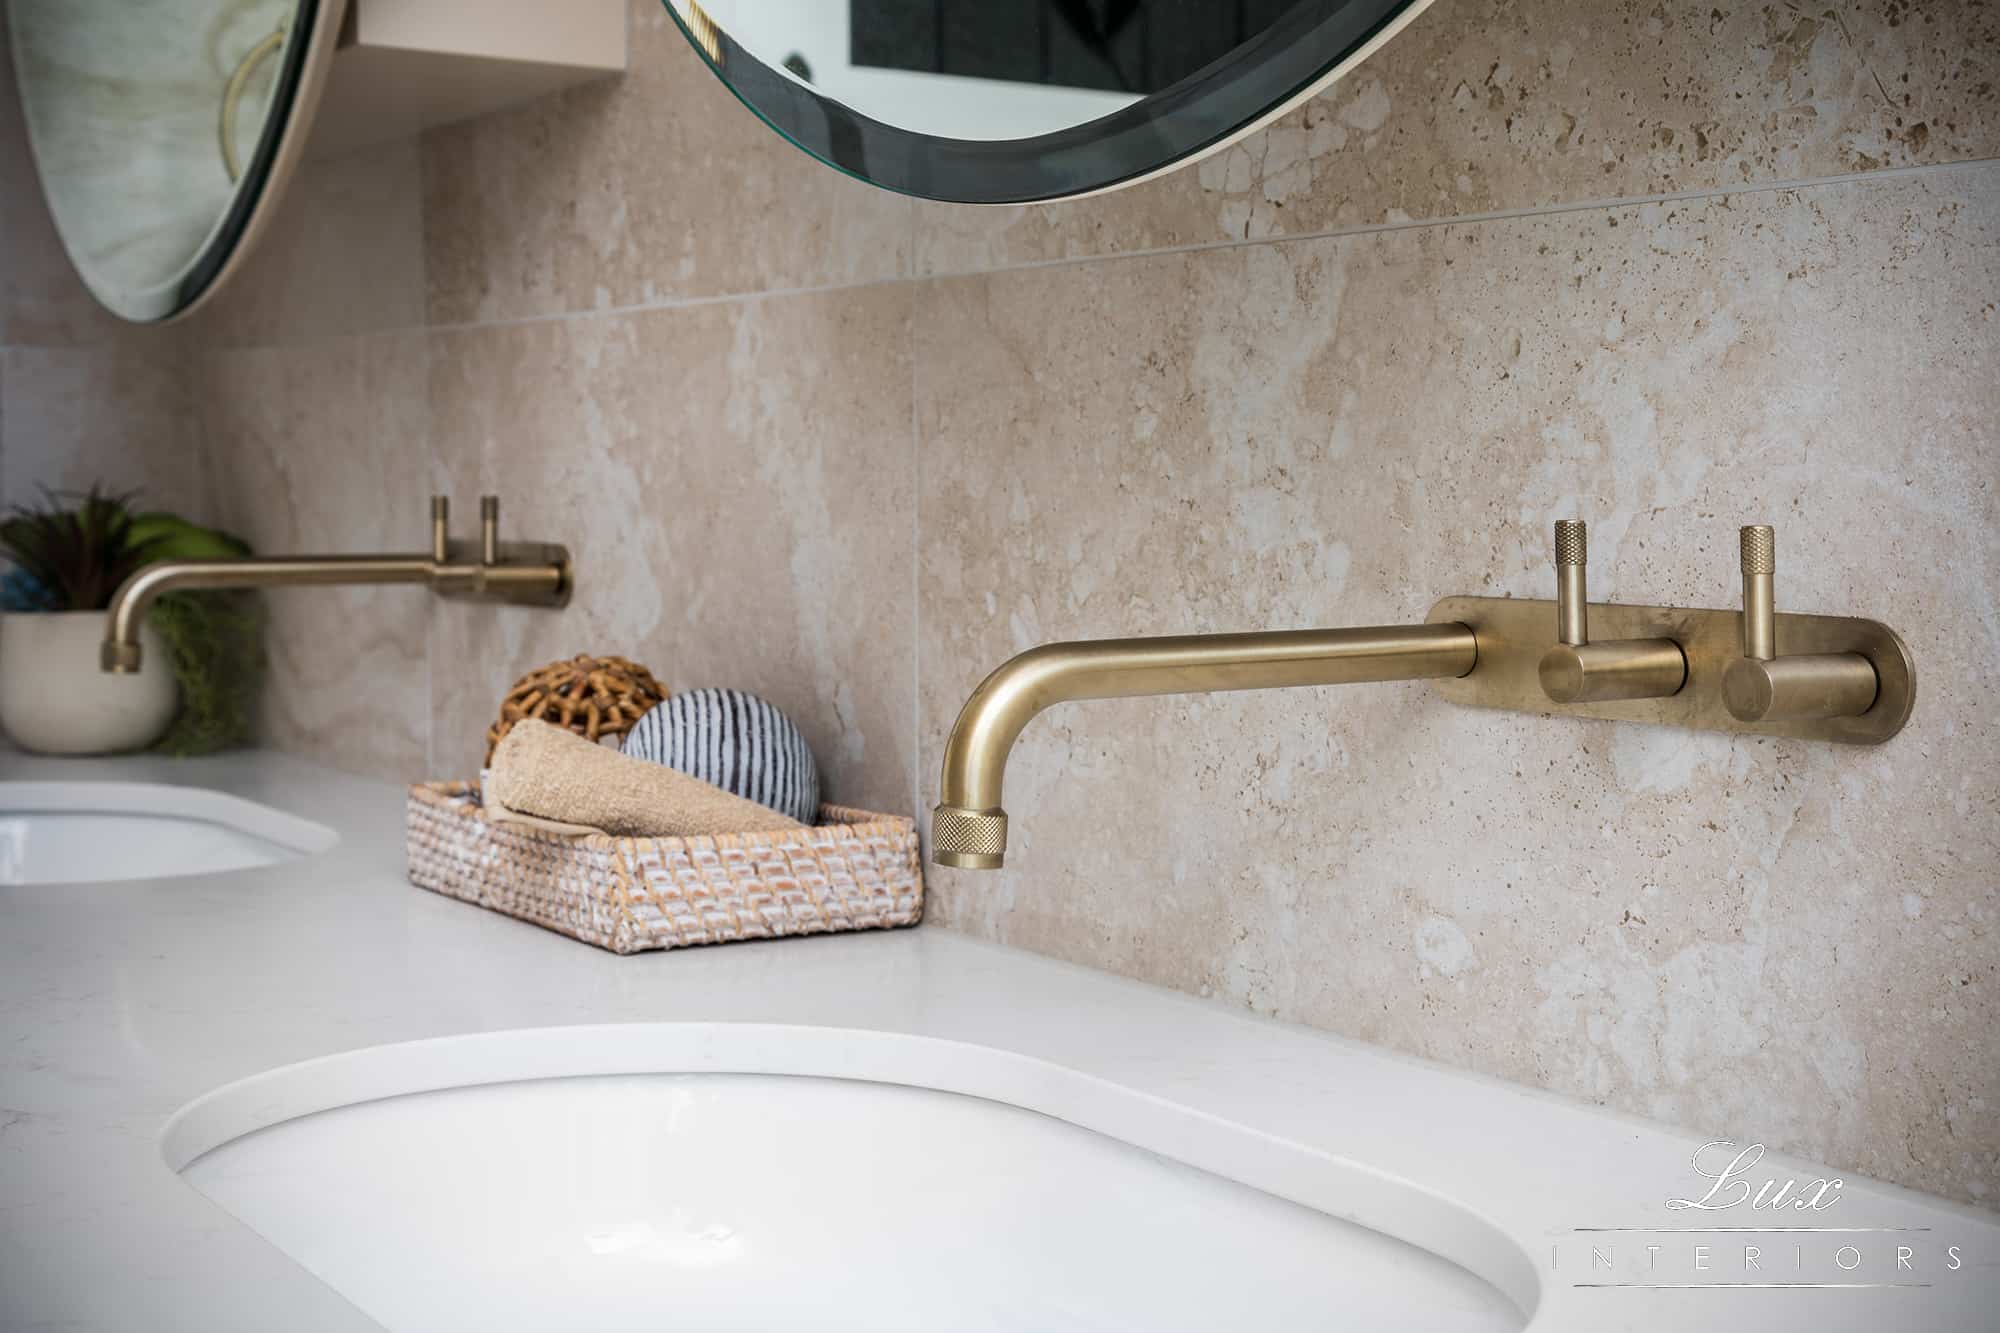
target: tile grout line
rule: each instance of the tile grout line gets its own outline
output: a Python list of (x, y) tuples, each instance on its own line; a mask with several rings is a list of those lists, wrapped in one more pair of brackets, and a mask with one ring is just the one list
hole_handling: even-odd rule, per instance
[[(911, 635), (912, 731), (910, 741), (911, 815), (918, 833), (920, 866), (923, 853), (923, 770), (921, 684), (921, 578), (923, 473), (919, 409), (919, 359), (916, 354), (916, 302), (912, 299), (906, 311), (904, 344), (910, 370), (909, 446), (912, 493), (912, 542), (910, 555)], [(916, 201), (907, 200), (906, 261), (915, 268), (920, 227)]]
[[(1938, 174), (1967, 172), (2000, 165), (2000, 156), (1815, 177), (1795, 178), (1648, 195), (1602, 198), (1518, 209), (1368, 224), (1265, 237), (1222, 240), (1021, 262), (982, 269), (970, 269), (647, 301), (488, 319), (385, 326), (290, 340), (238, 344), (218, 343), (211, 350), (220, 353), (306, 347), (344, 340), (415, 334), (460, 334), (653, 313), (852, 292), (902, 285), (941, 282), (1124, 261), (1302, 243), (1629, 208), (1915, 178)], [(93, 350), (69, 344), (47, 344), (48, 351)]]
[(2000, 158), (1979, 158), (1950, 163), (1926, 164), (1816, 177), (1792, 178), (1644, 195), (1610, 197), (1456, 215), (1362, 224), (1298, 233), (1207, 242), (1029, 262), (992, 269), (974, 269), (928, 274), (923, 281), (948, 281), (1022, 270), (1053, 269), (1121, 259), (1169, 256), (1436, 229), (1642, 207), (1663, 203), (1693, 202), (1763, 193), (1779, 193), (1967, 170), (2000, 165)]
[(906, 350), (910, 357), (910, 387), (909, 440), (911, 452), (910, 474), (913, 491), (910, 585), (912, 590), (911, 643), (912, 719), (911, 748), (911, 809), (920, 837), (919, 856), (922, 852), (923, 769), (921, 687), (921, 584), (923, 456), (920, 436), (918, 362), (915, 352), (914, 303), (906, 329)]
[[(427, 493), (446, 493), (441, 481), (434, 408), (436, 353), (427, 334), (429, 290), (429, 247), (424, 238), (425, 157), (420, 142), (416, 155), (416, 222), (418, 234), (418, 259), (426, 319), (426, 332), (419, 337), (424, 385), (422, 431)], [(439, 773), (437, 666), (440, 610), (438, 597), (427, 597), (425, 620), (424, 653), (425, 692), (423, 713), (425, 721), (424, 750), (427, 781)]]
[(453, 334), (715, 306), (866, 290), (903, 284), (949, 281), (1104, 263), (1445, 228), (1751, 195), (1807, 190), (1971, 171), (2000, 165), (2000, 158), (1976, 158), (1956, 162), (1924, 164), (1813, 177), (1789, 178), (1635, 196), (1618, 196), (1457, 215), (1391, 221), (1253, 238), (1238, 238), (1019, 262), (981, 269), (968, 269), (654, 300), (506, 317), (424, 324), (420, 329), (384, 329), (380, 333), (416, 331)]
[[(429, 337), (430, 265), (424, 202), (427, 195), (427, 154), (422, 150), (426, 131), (417, 134), (414, 149), (414, 217), (417, 245), (418, 280), (423, 321), (418, 328), (384, 331), (399, 336), (417, 335), (422, 359), (422, 447), (425, 496), (446, 493), (440, 477), (434, 427), (433, 398), (435, 391), (434, 356)], [(440, 612), (437, 597), (427, 595), (424, 614), (423, 666), (424, 670), (423, 715), (424, 781), (438, 778), (438, 751), (437, 639)]]

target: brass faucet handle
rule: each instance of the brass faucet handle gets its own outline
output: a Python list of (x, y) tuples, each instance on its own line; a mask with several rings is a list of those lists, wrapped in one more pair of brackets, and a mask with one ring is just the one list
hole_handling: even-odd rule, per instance
[(1563, 519), (1554, 524), (1554, 547), (1558, 581), (1557, 604), (1557, 635), (1559, 644), (1579, 646), (1588, 643), (1587, 620), (1587, 528), (1582, 520)]
[(1743, 656), (1752, 660), (1767, 661), (1776, 658), (1774, 581), (1775, 567), (1775, 533), (1771, 525), (1747, 525), (1740, 529), (1740, 563), (1743, 581), (1742, 632)]
[(1553, 702), (1565, 704), (1666, 697), (1677, 693), (1686, 682), (1686, 657), (1678, 643), (1669, 639), (1631, 639), (1592, 644), (1589, 640), (1587, 616), (1587, 530), (1584, 521), (1565, 518), (1554, 525), (1554, 550), (1558, 584), (1556, 605), (1557, 643), (1542, 656), (1537, 673), (1545, 695)]
[(483, 495), (480, 502), (481, 514), (481, 540), (482, 564), (490, 567), (499, 563), (499, 499), (497, 495)]
[(1777, 650), (1775, 615), (1775, 531), (1770, 525), (1758, 524), (1740, 528), (1740, 563), (1743, 581), (1741, 620), (1742, 656), (1726, 668), (1723, 680), (1724, 704), (1732, 716), (1742, 722), (1853, 717), (1870, 711), (1880, 691), (1880, 677), (1870, 658), (1857, 652), (1781, 656)]
[(430, 497), (431, 556), (434, 563), (442, 565), (449, 561), (449, 497), (442, 494), (435, 494)]

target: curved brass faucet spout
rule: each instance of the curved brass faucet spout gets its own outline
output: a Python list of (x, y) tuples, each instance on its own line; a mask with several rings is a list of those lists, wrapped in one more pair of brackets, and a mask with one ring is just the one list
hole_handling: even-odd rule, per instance
[(948, 867), (992, 870), (1003, 865), (1008, 822), (1001, 800), (1005, 766), (1014, 742), (1032, 718), (1054, 704), (1074, 700), (1463, 676), (1478, 660), (1475, 634), (1461, 623), (1101, 640), (1042, 645), (1017, 655), (990, 674), (975, 690), (962, 709), (945, 748), (939, 802), (932, 815), (933, 860)]
[(101, 647), (101, 668), (108, 673), (126, 674), (139, 671), (142, 661), (138, 630), (152, 604), (165, 592), (277, 586), (407, 583), (429, 583), (433, 567), (427, 555), (394, 556), (338, 555), (174, 561), (151, 564), (131, 576), (116, 592), (107, 613), (106, 634)]

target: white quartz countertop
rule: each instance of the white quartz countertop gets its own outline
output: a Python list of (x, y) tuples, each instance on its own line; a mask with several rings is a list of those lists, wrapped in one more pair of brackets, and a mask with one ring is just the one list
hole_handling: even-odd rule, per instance
[[(0, 780), (164, 782), (213, 788), (313, 819), (340, 833), (336, 849), (295, 863), (204, 878), (0, 888), (0, 1329), (361, 1330), (376, 1324), (177, 1176), (162, 1153), (162, 1128), (187, 1103), (237, 1079), (333, 1053), (455, 1035), (624, 1023), (769, 1024), (932, 1038), (1003, 1054), (1023, 1104), (1140, 1142), (1144, 1106), (1229, 1125), (1262, 1149), (1190, 1150), (1189, 1161), (1392, 1231), (1438, 1228), (1438, 1198), (1467, 1220), (1452, 1242), (1471, 1254), (1504, 1233), (1521, 1253), (1485, 1274), (1535, 1307), (1534, 1330), (1994, 1329), (2000, 1308), (2000, 1218), (1850, 1177), (1836, 1209), (1802, 1224), (1916, 1229), (1927, 1287), (1732, 1291), (1586, 1288), (1589, 1228), (1665, 1228), (1686, 1221), (1663, 1200), (1700, 1189), (1688, 1160), (1708, 1136), (1686, 1134), (931, 928), (763, 942), (621, 957), (410, 886), (403, 877), (403, 791), (269, 753), (201, 759), (43, 760), (0, 752)], [(1821, 1174), (1773, 1155), (1759, 1174)], [(1767, 1227), (1786, 1219), (1738, 1214), (1720, 1222)], [(1325, 1163), (1288, 1186), (1286, 1162)], [(1956, 1246), (1960, 1267), (1944, 1270), (1944, 1246)]]

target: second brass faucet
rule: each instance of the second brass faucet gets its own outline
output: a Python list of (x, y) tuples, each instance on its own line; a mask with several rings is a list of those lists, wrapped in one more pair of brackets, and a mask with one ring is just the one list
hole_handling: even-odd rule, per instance
[[(944, 748), (940, 792), (931, 827), (932, 859), (950, 868), (997, 869), (1006, 861), (1009, 821), (1002, 802), (1007, 757), (1026, 725), (1047, 707), (1067, 701), (1178, 693), (1422, 679), (1452, 702), (1479, 707), (1854, 744), (1880, 744), (1897, 734), (1909, 717), (1915, 694), (1914, 667), (1902, 639), (1877, 620), (1806, 614), (1777, 616), (1772, 606), (1769, 528), (1744, 530), (1745, 603), (1741, 611), (1601, 603), (1593, 609), (1612, 637), (1591, 641), (1585, 527), (1566, 519), (1555, 530), (1558, 596), (1555, 602), (1503, 597), (1447, 597), (1434, 605), (1426, 625), (1065, 642), (1034, 647), (1010, 659), (980, 682), (961, 710)], [(1787, 636), (1795, 655), (1776, 656), (1778, 635)]]

